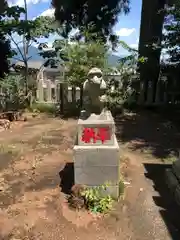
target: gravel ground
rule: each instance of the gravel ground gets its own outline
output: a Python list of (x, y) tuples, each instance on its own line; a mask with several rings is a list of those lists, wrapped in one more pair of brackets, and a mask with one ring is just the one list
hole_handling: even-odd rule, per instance
[[(77, 212), (69, 209), (66, 202), (63, 189), (69, 188), (72, 178), (72, 150), (76, 128), (77, 120), (69, 119), (68, 121), (52, 118), (47, 118), (30, 120), (26, 123), (20, 123), (13, 126), (12, 129), (0, 133), (0, 141), (2, 152), (0, 158), (0, 239), (9, 240), (13, 239), (54, 240), (68, 239), (69, 240), (90, 240), (94, 239), (99, 240), (131, 240), (159, 240), (180, 239), (177, 220), (179, 213), (179, 209), (171, 199), (164, 183), (164, 169), (168, 166), (162, 163), (162, 157), (158, 155), (157, 142), (161, 148), (161, 152), (167, 150), (168, 143), (164, 139), (164, 133), (168, 134), (167, 141), (173, 143), (176, 148), (177, 140), (171, 129), (171, 135), (160, 126), (161, 119), (156, 116), (148, 116), (144, 113), (143, 116), (135, 115), (128, 115), (120, 119), (117, 124), (117, 135), (120, 141), (121, 155), (121, 171), (126, 182), (124, 198), (115, 204), (114, 210), (108, 215), (104, 217), (98, 217), (86, 212)], [(144, 126), (149, 127), (145, 134)], [(62, 171), (65, 167), (66, 171)]]

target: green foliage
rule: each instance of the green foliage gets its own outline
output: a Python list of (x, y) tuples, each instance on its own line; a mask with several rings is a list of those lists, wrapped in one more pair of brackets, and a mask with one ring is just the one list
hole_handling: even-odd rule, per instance
[(30, 109), (33, 113), (40, 113), (38, 112), (42, 113), (55, 114), (57, 109), (55, 104), (51, 103), (36, 103), (32, 104), (32, 105)]
[(103, 45), (99, 40), (99, 42), (97, 41), (98, 42), (80, 43), (76, 43), (69, 46), (65, 49), (65, 55), (67, 56), (68, 60), (66, 64), (67, 70), (66, 76), (68, 81), (71, 85), (81, 87), (83, 82), (86, 80), (88, 71), (93, 67), (98, 67), (102, 69), (103, 72), (107, 66), (107, 47)]
[[(31, 46), (32, 42), (38, 42), (36, 38), (45, 37), (49, 37), (49, 33), (50, 34), (55, 32), (55, 28), (53, 24), (55, 20), (51, 17), (46, 16), (46, 17), (41, 16), (33, 20), (29, 20), (25, 17), (24, 19), (20, 18), (21, 14), (24, 14), (26, 17), (27, 11), (27, 9), (21, 8), (23, 7), (14, 6), (12, 7), (6, 7), (4, 12), (0, 15), (0, 20), (1, 20), (0, 24), (1, 32), (8, 37), (13, 41), (14, 41), (13, 36), (14, 33), (18, 34), (19, 36), (23, 36), (26, 41), (27, 41)], [(18, 46), (18, 43), (14, 43), (17, 44)]]
[[(10, 43), (6, 37), (6, 32), (4, 32), (4, 30), (2, 26), (3, 24), (3, 20), (6, 15), (7, 3), (4, 1), (5, 2), (1, 3), (0, 16), (0, 30), (1, 28), (0, 37), (0, 78), (3, 78), (5, 74), (7, 74), (9, 71), (9, 63), (8, 58), (11, 57), (12, 53), (11, 52), (11, 48)], [(18, 14), (18, 10), (17, 12), (14, 14)]]
[(97, 1), (93, 0), (88, 1), (84, 0), (69, 1), (63, 0), (53, 0), (52, 3), (55, 8), (55, 15), (56, 19), (60, 22), (60, 25), (64, 25), (64, 29), (63, 34), (66, 38), (73, 28), (76, 29), (80, 29), (80, 36), (89, 25), (93, 25), (94, 27), (90, 29), (90, 33), (96, 33), (98, 37), (93, 39), (95, 40), (102, 38), (103, 42), (116, 40), (116, 36), (113, 33), (112, 27), (116, 24), (119, 14), (123, 12), (126, 14), (129, 12), (129, 0), (122, 0), (108, 1), (101, 0)]
[(120, 196), (123, 196), (125, 187), (125, 185), (122, 179), (119, 181), (119, 192)]
[[(120, 79), (119, 80), (113, 79), (109, 79), (108, 84), (108, 89), (107, 93), (108, 97), (108, 105), (111, 111), (121, 113), (124, 106), (125, 107), (130, 107), (136, 104), (139, 87), (139, 77), (136, 71), (138, 62), (142, 63), (143, 64), (146, 60), (144, 57), (138, 58), (138, 51), (128, 46), (124, 41), (120, 41), (119, 44), (131, 54), (123, 58), (119, 59), (119, 63), (116, 69), (120, 75)], [(112, 86), (114, 86), (114, 90), (111, 89)]]
[(5, 78), (0, 80), (0, 88), (2, 92), (0, 102), (1, 106), (1, 110), (5, 111), (16, 110), (25, 108), (25, 102), (24, 83), (24, 78), (20, 75), (6, 75)]
[(53, 64), (60, 64), (64, 63), (66, 70), (66, 79), (71, 86), (76, 86), (81, 87), (83, 82), (86, 80), (89, 69), (93, 67), (98, 67), (105, 71), (107, 70), (108, 66), (107, 59), (108, 55), (107, 54), (109, 49), (107, 45), (103, 43), (101, 39), (94, 41), (91, 39), (90, 35), (87, 31), (84, 32), (87, 41), (82, 40), (80, 41), (74, 40), (76, 41), (70, 44), (70, 43), (64, 39), (54, 41), (53, 46), (54, 50), (48, 50), (41, 53), (44, 58), (49, 58), (49, 62)]
[(5, 37), (3, 36), (5, 35), (0, 34), (0, 78), (3, 78), (5, 74), (7, 74), (9, 71), (9, 64), (8, 57), (12, 56), (11, 55), (11, 50), (9, 41), (7, 41)]
[(170, 59), (169, 59), (171, 62), (180, 63), (180, 47), (179, 49), (180, 43), (180, 2), (179, 0), (175, 0), (174, 3), (173, 7), (169, 8), (166, 9), (166, 16), (164, 26), (165, 32), (164, 30), (163, 43), (163, 47), (168, 51), (166, 52), (170, 55)]
[[(54, 22), (55, 24), (55, 19), (52, 17), (42, 17), (42, 16), (32, 20), (28, 20), (27, 13), (27, 4), (25, 0), (25, 7), (23, 8), (16, 6), (10, 7), (6, 6), (4, 12), (0, 16), (0, 23), (1, 33), (4, 38), (6, 45), (12, 41), (16, 47), (16, 51), (14, 50), (7, 53), (3, 55), (5, 59), (6, 58), (11, 57), (15, 60), (23, 62), (23, 65), (19, 72), (23, 73), (24, 75), (25, 88), (26, 96), (30, 93), (29, 92), (34, 90), (34, 83), (32, 83), (32, 79), (30, 75), (31, 70), (28, 67), (28, 60), (32, 57), (28, 55), (29, 48), (33, 43), (40, 44), (38, 39), (43, 37), (48, 38), (50, 34), (56, 32)], [(21, 37), (23, 41), (17, 42), (15, 38), (15, 33)], [(20, 55), (20, 59), (16, 57), (17, 53), (21, 54)], [(23, 44), (22, 48), (18, 45)], [(26, 98), (28, 103), (29, 103), (28, 98)], [(4, 70), (5, 73), (8, 70)], [(35, 73), (34, 78), (36, 79)], [(0, 43), (1, 45), (1, 40)]]
[(108, 186), (108, 184), (104, 184), (104, 185), (91, 188), (87, 188), (81, 193), (84, 198), (85, 198), (85, 202), (87, 206), (87, 208), (93, 212), (97, 213), (97, 212), (101, 213), (105, 213), (110, 210), (112, 209), (113, 205), (113, 200), (111, 196), (110, 195), (106, 195), (104, 194)]

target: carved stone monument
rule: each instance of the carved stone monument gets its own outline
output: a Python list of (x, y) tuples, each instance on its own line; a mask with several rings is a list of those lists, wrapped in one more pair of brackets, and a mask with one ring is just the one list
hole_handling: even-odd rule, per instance
[(83, 109), (83, 115), (82, 113), (81, 117), (88, 117), (93, 113), (99, 115), (100, 115), (105, 107), (106, 97), (105, 93), (106, 89), (106, 83), (103, 78), (102, 73), (102, 71), (98, 68), (93, 68), (89, 71), (87, 80), (84, 82), (83, 87), (83, 91), (84, 99), (83, 104), (84, 102)]
[(75, 180), (75, 184), (80, 184), (85, 185), (90, 187), (102, 185), (108, 182), (109, 184), (107, 191), (111, 196), (117, 199), (119, 195), (119, 163), (120, 165), (119, 146), (115, 134), (115, 124), (111, 112), (106, 109), (106, 97), (105, 93), (106, 87), (106, 83), (103, 79), (101, 70), (97, 68), (93, 68), (89, 71), (88, 78), (84, 83), (84, 101), (83, 110), (81, 111), (81, 115), (78, 121), (76, 142), (74, 148), (74, 162)]

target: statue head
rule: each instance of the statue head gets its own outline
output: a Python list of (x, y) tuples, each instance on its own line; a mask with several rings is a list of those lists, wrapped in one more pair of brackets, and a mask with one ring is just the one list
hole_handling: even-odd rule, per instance
[(97, 68), (93, 67), (95, 68), (90, 69), (90, 71), (88, 73), (88, 79), (90, 83), (94, 84), (101, 85), (102, 79), (103, 81), (103, 77), (102, 74), (103, 76), (101, 69)]

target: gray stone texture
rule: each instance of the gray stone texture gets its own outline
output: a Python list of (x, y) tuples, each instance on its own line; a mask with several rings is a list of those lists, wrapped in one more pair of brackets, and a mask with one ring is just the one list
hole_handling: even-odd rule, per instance
[(175, 193), (174, 196), (175, 194), (175, 199), (176, 203), (180, 206), (180, 186), (178, 183), (176, 190), (175, 189)]
[[(106, 110), (106, 103), (105, 105), (107, 99), (105, 93), (106, 88), (106, 84), (102, 77), (102, 73), (100, 69), (94, 68), (89, 71), (88, 75), (88, 79), (84, 83), (83, 87), (84, 95), (84, 104), (82, 109), (80, 118), (78, 121), (76, 142), (74, 148), (74, 158), (75, 184), (80, 184), (92, 187), (100, 186), (108, 183), (109, 185), (105, 194), (109, 193), (112, 197), (117, 199), (119, 196), (119, 191), (120, 171), (119, 164), (120, 160), (119, 153), (119, 146), (115, 134), (115, 123), (113, 118), (111, 112)], [(87, 142), (83, 141), (82, 137), (84, 132), (83, 132), (85, 128), (90, 128), (89, 131), (93, 130), (93, 136), (88, 136)], [(101, 138), (103, 134), (105, 134), (107, 133), (104, 143)], [(108, 132), (99, 132), (103, 128), (107, 128)]]
[(91, 128), (95, 129), (96, 132), (98, 128), (108, 128), (109, 130), (110, 135), (110, 139), (104, 142), (103, 145), (109, 146), (115, 144), (115, 125), (114, 120), (110, 111), (106, 111), (99, 115), (91, 115), (91, 117), (85, 120), (79, 119), (78, 121), (78, 125), (77, 129), (78, 133), (78, 145), (83, 145), (81, 146), (88, 145), (102, 145), (102, 142), (99, 140), (95, 142), (94, 144), (92, 139), (90, 143), (86, 143), (81, 140), (82, 139), (83, 131), (84, 128)]
[[(77, 141), (74, 147), (74, 159), (75, 179), (75, 183), (93, 187), (102, 185), (108, 182), (110, 185), (105, 193), (109, 193), (112, 197), (117, 199), (119, 196), (119, 185), (120, 175), (119, 177), (120, 171), (120, 163), (119, 146), (115, 134), (115, 126), (113, 118), (110, 112), (108, 111), (102, 116), (94, 116), (89, 119), (85, 120), (79, 119), (78, 124), (78, 128)], [(103, 145), (101, 142), (95, 143), (83, 143), (80, 138), (81, 138), (82, 130), (83, 127), (89, 127), (96, 128), (101, 127), (105, 127), (110, 125), (111, 129), (111, 137), (110, 141), (106, 141)]]
[(87, 80), (84, 82), (83, 87), (83, 110), (87, 111), (86, 112), (86, 116), (88, 117), (93, 113), (100, 114), (102, 111), (105, 105), (106, 100), (107, 98), (105, 94), (106, 88), (106, 83), (103, 78), (103, 74), (101, 70), (100, 69), (95, 67), (95, 68), (90, 69), (90, 70), (88, 73)]
[(180, 159), (179, 159), (173, 163), (172, 168), (173, 173), (174, 173), (179, 181), (180, 181)]
[(119, 181), (119, 171), (118, 166), (102, 166), (94, 167), (90, 166), (88, 167), (75, 167), (76, 171), (75, 172), (75, 182), (78, 184), (84, 184), (90, 186), (102, 185), (107, 182), (110, 182), (112, 186), (113, 185), (117, 185)]
[(111, 146), (79, 146), (75, 145), (74, 148), (74, 160), (75, 167), (87, 168), (88, 167), (98, 167), (102, 166), (106, 167), (111, 166), (111, 167), (115, 166), (119, 166), (119, 147), (117, 141), (118, 140), (115, 140), (115, 144)]
[(177, 179), (175, 174), (174, 173), (171, 168), (170, 169), (166, 169), (165, 176), (165, 180), (168, 187), (172, 194), (174, 195), (175, 190), (177, 187), (179, 183), (178, 184), (178, 179)]

